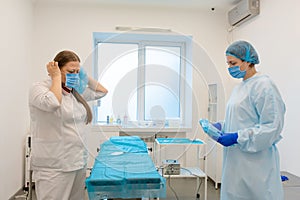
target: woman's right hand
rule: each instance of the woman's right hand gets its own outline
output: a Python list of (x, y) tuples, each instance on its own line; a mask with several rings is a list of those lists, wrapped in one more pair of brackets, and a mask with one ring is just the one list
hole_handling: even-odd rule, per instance
[(55, 77), (59, 77), (61, 76), (61, 72), (58, 66), (58, 62), (52, 61), (48, 63), (47, 66), (48, 75), (53, 79)]
[(47, 66), (48, 75), (50, 76), (52, 80), (52, 84), (50, 88), (50, 91), (52, 91), (58, 100), (60, 104), (62, 100), (62, 93), (61, 76), (61, 72), (58, 66), (58, 62), (52, 61), (48, 63)]

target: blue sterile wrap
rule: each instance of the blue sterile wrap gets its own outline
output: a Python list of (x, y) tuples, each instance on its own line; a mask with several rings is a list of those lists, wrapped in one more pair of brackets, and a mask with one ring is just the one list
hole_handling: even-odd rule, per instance
[(89, 177), (87, 178), (86, 183), (89, 199), (100, 199), (123, 198), (166, 198), (166, 180), (158, 172), (148, 153), (146, 144), (137, 136), (121, 136), (119, 137), (112, 137), (101, 145), (99, 153), (95, 160), (93, 168)]
[(135, 136), (129, 137), (121, 136), (123, 137), (112, 137), (109, 139), (112, 144), (114, 144), (115, 148), (119, 149), (121, 151), (129, 153), (139, 153), (137, 152), (144, 153), (148, 153), (147, 147), (144, 141), (142, 141), (139, 137)]
[(216, 141), (218, 140), (221, 135), (222, 137), (222, 132), (215, 127), (206, 119), (200, 119), (199, 122), (202, 127), (204, 132), (208, 134), (212, 139)]
[(188, 138), (157, 138), (156, 141), (160, 144), (198, 144), (196, 145), (204, 144), (203, 141), (202, 141), (199, 139), (192, 140)]

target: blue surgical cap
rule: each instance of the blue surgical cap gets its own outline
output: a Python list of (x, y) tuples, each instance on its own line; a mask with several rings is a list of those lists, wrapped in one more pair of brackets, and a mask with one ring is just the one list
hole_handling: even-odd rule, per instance
[(227, 56), (232, 56), (242, 60), (250, 63), (257, 64), (259, 63), (259, 58), (257, 53), (253, 46), (248, 42), (244, 41), (237, 41), (233, 43), (227, 48), (226, 53)]

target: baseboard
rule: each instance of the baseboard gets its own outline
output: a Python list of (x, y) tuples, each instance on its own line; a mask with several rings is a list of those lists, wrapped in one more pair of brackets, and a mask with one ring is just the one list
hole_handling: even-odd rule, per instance
[(27, 196), (27, 192), (23, 190), (25, 189), (24, 188), (19, 189), (10, 199), (9, 197), (9, 200), (13, 200), (20, 199), (18, 200), (24, 199), (25, 200)]

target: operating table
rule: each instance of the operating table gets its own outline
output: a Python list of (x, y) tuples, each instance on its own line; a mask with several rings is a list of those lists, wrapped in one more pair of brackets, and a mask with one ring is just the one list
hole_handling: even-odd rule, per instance
[(129, 198), (166, 198), (166, 180), (158, 172), (150, 156), (149, 156), (147, 147), (144, 141), (143, 141), (137, 136), (120, 136), (118, 137), (113, 137), (101, 144), (99, 152), (95, 160), (90, 176), (86, 179), (86, 183), (89, 199), (94, 200), (120, 198), (128, 199)]

